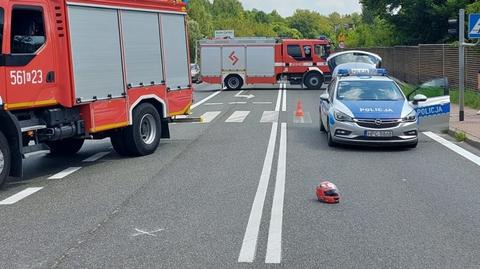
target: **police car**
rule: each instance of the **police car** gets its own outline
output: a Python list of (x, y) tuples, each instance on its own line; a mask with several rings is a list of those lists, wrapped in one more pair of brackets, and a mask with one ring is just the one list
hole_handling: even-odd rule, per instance
[(450, 101), (448, 96), (435, 97), (430, 100), (424, 95), (420, 94), (413, 95), (411, 102), (408, 100), (395, 80), (387, 75), (386, 70), (377, 68), (378, 63), (359, 62), (355, 63), (343, 63), (335, 67), (332, 80), (325, 94), (320, 97), (320, 130), (327, 133), (328, 146), (334, 146), (339, 143), (346, 144), (389, 145), (401, 145), (409, 147), (416, 147), (418, 143), (418, 137), (421, 127), (427, 128), (448, 123), (450, 108)]

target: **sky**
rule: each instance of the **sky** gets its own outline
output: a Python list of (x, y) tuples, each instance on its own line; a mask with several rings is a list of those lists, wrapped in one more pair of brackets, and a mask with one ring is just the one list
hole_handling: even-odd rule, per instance
[(337, 12), (341, 14), (349, 14), (355, 12), (361, 12), (361, 5), (359, 4), (359, 0), (239, 0), (243, 3), (244, 8), (250, 10), (254, 8), (267, 12), (271, 12), (275, 8), (283, 17), (291, 16), (296, 9), (307, 9), (316, 11), (323, 15), (327, 15), (334, 12)]

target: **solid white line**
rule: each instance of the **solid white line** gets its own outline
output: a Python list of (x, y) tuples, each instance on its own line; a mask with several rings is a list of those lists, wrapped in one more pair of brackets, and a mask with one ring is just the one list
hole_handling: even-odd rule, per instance
[(14, 195), (9, 197), (2, 201), (0, 201), (0, 205), (10, 205), (14, 204), (23, 199), (43, 189), (43, 187), (38, 187), (34, 188), (28, 188)]
[(480, 157), (464, 149), (437, 135), (432, 132), (426, 132), (422, 133), (434, 140), (453, 151), (467, 159), (480, 166)]
[(212, 112), (208, 112), (204, 113), (201, 117), (202, 121), (202, 123), (207, 123), (212, 122), (220, 113), (221, 115), (221, 111), (210, 111)]
[(257, 190), (252, 207), (249, 219), (245, 233), (241, 249), (238, 260), (239, 263), (250, 263), (254, 261), (256, 250), (258, 237), (261, 221), (264, 204), (268, 186), (271, 172), (277, 135), (278, 123), (273, 123), (268, 146), (263, 167), (262, 172)]
[(265, 263), (273, 263), (277, 264), (281, 263), (282, 243), (282, 230), (283, 218), (284, 196), (285, 190), (286, 168), (287, 137), (287, 123), (281, 123), (281, 129), (280, 144), (276, 180), (271, 215), (268, 238), (267, 249)]
[(236, 111), (224, 122), (231, 123), (239, 123), (243, 122), (250, 113), (250, 111)]
[(81, 169), (83, 167), (70, 167), (48, 178), (49, 179), (62, 179), (71, 174)]
[(278, 122), (279, 116), (279, 111), (264, 111), (260, 122), (263, 123)]
[(111, 153), (110, 151), (108, 152), (100, 152), (82, 161), (85, 162), (94, 162), (102, 158)]
[(286, 83), (284, 83), (283, 86), (283, 98), (282, 111), (285, 112), (286, 112), (286, 93), (287, 95)]
[(275, 111), (280, 111), (281, 102), (282, 98), (282, 93), (281, 84), (279, 90), (276, 104)]
[(193, 109), (199, 106), (204, 103), (213, 98), (217, 95), (221, 93), (223, 91), (218, 91), (214, 93), (213, 93), (207, 97), (200, 101), (196, 103), (191, 106), (191, 109)]

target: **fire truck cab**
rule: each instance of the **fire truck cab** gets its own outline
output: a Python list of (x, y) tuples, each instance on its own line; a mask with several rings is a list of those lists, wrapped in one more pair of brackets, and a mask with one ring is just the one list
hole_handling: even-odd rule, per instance
[(173, 116), (187, 114), (192, 103), (192, 98), (185, 4), (180, 1), (162, 0), (2, 0), (0, 4), (0, 187), (9, 176), (22, 177), (22, 159), (37, 151), (50, 150), (51, 154), (66, 155), (78, 153), (85, 139), (101, 139), (110, 137), (114, 148), (119, 154), (139, 156), (153, 153), (159, 145), (160, 138), (169, 138), (168, 124)]
[(326, 60), (330, 54), (330, 44), (327, 39), (297, 40), (290, 39), (280, 40), (268, 38), (237, 38), (235, 39), (224, 39), (204, 40), (200, 41), (201, 66), (202, 80), (208, 83), (223, 84), (229, 89), (239, 90), (246, 84), (274, 84), (281, 80), (287, 80), (294, 84), (303, 84), (310, 89), (319, 89), (325, 80), (330, 77), (331, 73)]

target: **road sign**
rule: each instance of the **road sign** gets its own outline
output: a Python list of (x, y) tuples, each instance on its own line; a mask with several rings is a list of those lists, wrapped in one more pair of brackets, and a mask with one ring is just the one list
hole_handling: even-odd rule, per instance
[(215, 39), (231, 39), (235, 38), (235, 35), (234, 30), (216, 30), (215, 33)]
[(469, 24), (468, 37), (472, 39), (480, 39), (480, 14), (470, 14), (469, 20)]

